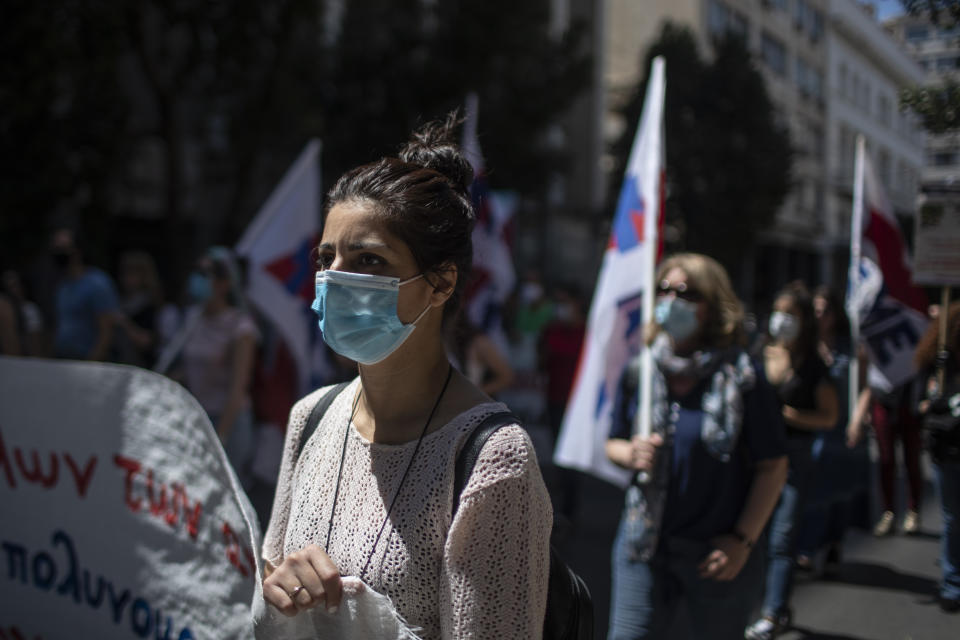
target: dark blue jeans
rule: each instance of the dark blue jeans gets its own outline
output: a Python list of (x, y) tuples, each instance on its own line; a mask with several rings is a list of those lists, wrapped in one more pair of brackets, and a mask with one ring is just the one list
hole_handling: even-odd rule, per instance
[(683, 600), (689, 611), (689, 625), (692, 638), (716, 640), (742, 640), (744, 629), (750, 621), (750, 615), (759, 600), (762, 580), (762, 549), (755, 548), (744, 567), (734, 580), (726, 582), (699, 578), (697, 566), (712, 549), (707, 542), (674, 539), (661, 541), (658, 551), (649, 562), (630, 560), (621, 522), (612, 553), (612, 586), (609, 640), (668, 639), (678, 605)]
[(771, 617), (782, 614), (787, 611), (793, 584), (796, 543), (799, 530), (800, 517), (803, 512), (803, 500), (812, 469), (811, 446), (813, 440), (803, 437), (795, 437), (788, 440), (789, 475), (769, 524), (768, 529), (769, 548), (762, 614)]
[(940, 593), (942, 597), (950, 599), (960, 599), (960, 461), (942, 461), (934, 465), (941, 506), (943, 526), (940, 563), (943, 576)]

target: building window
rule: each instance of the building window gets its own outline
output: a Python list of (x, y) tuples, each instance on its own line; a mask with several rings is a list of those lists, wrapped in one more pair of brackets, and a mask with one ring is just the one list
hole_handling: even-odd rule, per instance
[(957, 69), (957, 58), (952, 56), (948, 57), (942, 57), (937, 59), (936, 67), (937, 71), (951, 71)]
[(809, 8), (808, 15), (808, 30), (811, 41), (817, 42), (823, 35), (824, 22), (823, 13), (817, 9)]
[(912, 43), (918, 43), (927, 39), (929, 34), (928, 26), (920, 25), (911, 25), (906, 27), (905, 32), (905, 36), (906, 40)]
[(796, 83), (801, 95), (818, 100), (822, 99), (822, 73), (808, 64), (801, 58), (797, 56), (796, 63)]
[(712, 36), (717, 39), (722, 38), (730, 34), (746, 39), (749, 28), (749, 22), (745, 15), (729, 7), (719, 0), (711, 0), (708, 6), (708, 28)]
[(838, 93), (841, 97), (845, 97), (847, 93), (848, 72), (845, 63), (840, 63), (838, 73), (838, 88), (837, 86)]
[(805, 23), (807, 10), (807, 4), (806, 0), (796, 0), (794, 7), (794, 25), (797, 30), (803, 29)]
[(951, 166), (957, 163), (957, 152), (934, 152), (928, 158), (928, 163), (933, 166), (943, 167), (944, 166)]
[(787, 61), (786, 50), (784, 44), (773, 36), (764, 31), (761, 38), (761, 57), (767, 66), (776, 73), (781, 76), (786, 76), (787, 72)]
[(763, 0), (764, 5), (772, 8), (785, 11), (787, 8), (788, 3), (787, 0)]
[(890, 126), (890, 102), (887, 96), (880, 94), (877, 101), (878, 118), (884, 126)]

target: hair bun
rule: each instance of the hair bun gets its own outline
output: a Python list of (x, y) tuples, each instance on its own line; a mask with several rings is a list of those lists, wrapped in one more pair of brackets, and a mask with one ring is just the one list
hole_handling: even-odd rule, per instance
[(401, 149), (399, 156), (401, 160), (433, 170), (445, 176), (461, 192), (468, 193), (474, 177), (473, 169), (458, 145), (454, 141), (454, 132), (463, 121), (458, 112), (453, 110), (444, 121), (431, 121), (413, 133), (411, 140)]

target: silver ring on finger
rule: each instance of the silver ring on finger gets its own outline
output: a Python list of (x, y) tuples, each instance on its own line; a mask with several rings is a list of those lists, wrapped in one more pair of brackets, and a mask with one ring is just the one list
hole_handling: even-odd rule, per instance
[(304, 585), (299, 585), (291, 591), (288, 594), (291, 600), (294, 600), (299, 593), (304, 589)]

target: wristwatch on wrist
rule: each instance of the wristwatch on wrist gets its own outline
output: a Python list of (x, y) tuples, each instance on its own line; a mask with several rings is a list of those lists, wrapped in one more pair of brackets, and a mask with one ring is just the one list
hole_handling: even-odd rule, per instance
[(748, 549), (752, 549), (754, 542), (747, 536), (738, 529), (734, 528), (730, 534), (743, 544)]

